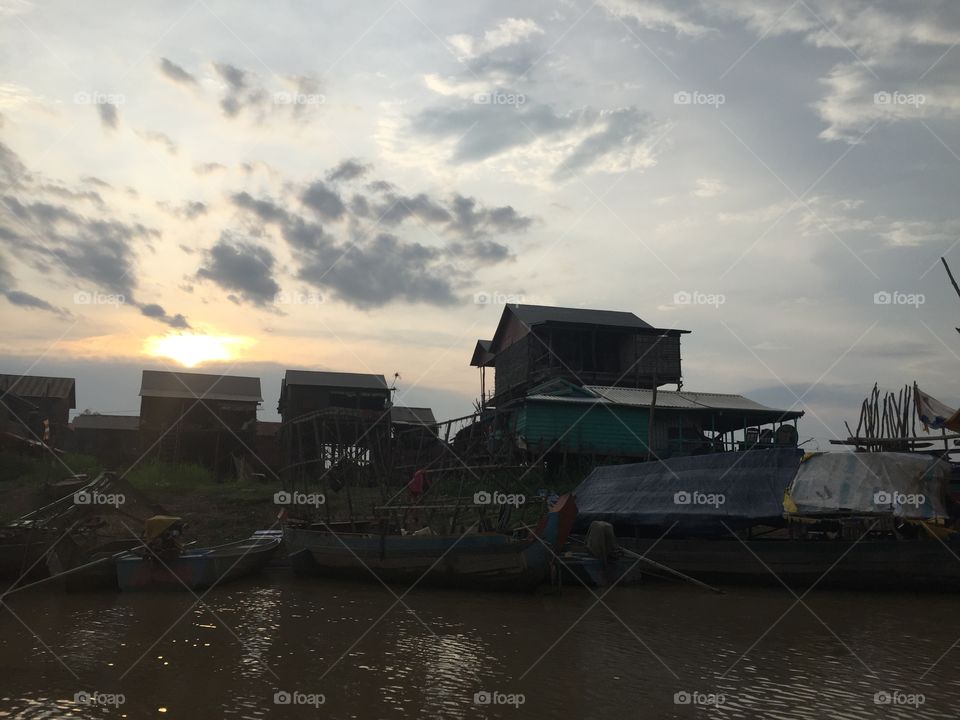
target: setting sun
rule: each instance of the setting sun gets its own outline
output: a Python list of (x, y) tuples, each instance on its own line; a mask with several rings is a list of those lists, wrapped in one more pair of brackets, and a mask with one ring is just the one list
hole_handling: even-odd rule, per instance
[(164, 336), (153, 336), (146, 339), (143, 351), (150, 356), (168, 358), (186, 367), (194, 367), (206, 362), (231, 360), (239, 357), (240, 352), (254, 344), (252, 338), (193, 334), (171, 334)]

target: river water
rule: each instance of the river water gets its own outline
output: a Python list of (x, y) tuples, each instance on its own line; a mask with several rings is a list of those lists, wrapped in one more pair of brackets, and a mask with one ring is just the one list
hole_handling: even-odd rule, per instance
[[(766, 718), (956, 718), (960, 707), (960, 620), (955, 596), (811, 592), (800, 605), (786, 589), (729, 588), (720, 596), (688, 586), (662, 583), (615, 589), (601, 600), (584, 588), (565, 588), (560, 595), (479, 594), (416, 588), (399, 600), (382, 585), (295, 578), (278, 569), (264, 575), (212, 590), (198, 607), (190, 594), (63, 594), (32, 591), (9, 597), (9, 610), (0, 606), (0, 717), (31, 718), (486, 718), (676, 718), (691, 717)], [(99, 706), (79, 695), (87, 691)]]

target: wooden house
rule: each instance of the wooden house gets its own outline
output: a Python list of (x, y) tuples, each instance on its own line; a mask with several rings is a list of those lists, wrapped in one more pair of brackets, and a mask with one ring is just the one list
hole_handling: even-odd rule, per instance
[(71, 424), (73, 449), (79, 453), (95, 457), (101, 464), (116, 468), (136, 461), (139, 456), (139, 416), (131, 416), (90, 413), (86, 413), (76, 416)]
[(3, 402), (4, 417), (3, 421), (4, 431), (35, 441), (42, 441), (53, 447), (61, 448), (68, 439), (70, 410), (76, 407), (75, 378), (4, 374), (0, 376), (0, 398)]
[(481, 389), (486, 404), (486, 367), (495, 369), (495, 386), (491, 397), (494, 405), (525, 395), (530, 389), (549, 380), (562, 379), (581, 385), (598, 385), (637, 388), (650, 388), (667, 384), (682, 384), (680, 336), (689, 331), (655, 328), (630, 312), (512, 304), (507, 304), (491, 341), (479, 340), (470, 363), (481, 370)]
[(510, 428), (519, 447), (535, 456), (568, 454), (627, 461), (654, 455), (659, 458), (741, 449), (748, 442), (761, 446), (797, 446), (796, 422), (804, 412), (771, 408), (737, 394), (658, 390), (601, 386), (577, 386), (561, 380), (544, 384), (509, 405)]
[(356, 479), (351, 476), (364, 471), (383, 472), (388, 462), (391, 426), (390, 415), (391, 391), (382, 375), (342, 372), (287, 370), (282, 382), (278, 408), (282, 421), (281, 431), (282, 475), (286, 487), (306, 487), (318, 482), (345, 483)]
[(233, 458), (251, 455), (256, 439), (257, 409), (262, 401), (260, 378), (252, 377), (144, 370), (142, 375), (140, 423), (141, 445), (144, 452), (168, 463), (195, 463), (209, 467), (219, 476), (230, 475), (234, 470)]

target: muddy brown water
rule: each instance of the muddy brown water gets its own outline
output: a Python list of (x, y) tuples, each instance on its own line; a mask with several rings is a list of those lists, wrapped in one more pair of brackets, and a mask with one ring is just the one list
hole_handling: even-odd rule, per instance
[[(599, 603), (587, 590), (566, 588), (560, 596), (489, 594), (413, 589), (401, 602), (381, 585), (294, 578), (279, 569), (211, 591), (199, 607), (188, 594), (83, 594), (25, 593), (8, 598), (10, 610), (0, 607), (0, 717), (31, 718), (598, 718), (955, 718), (960, 707), (960, 600), (956, 596), (811, 592), (800, 606), (786, 590), (731, 588), (721, 597), (687, 586), (662, 583), (616, 589)], [(102, 704), (84, 704), (83, 691)]]

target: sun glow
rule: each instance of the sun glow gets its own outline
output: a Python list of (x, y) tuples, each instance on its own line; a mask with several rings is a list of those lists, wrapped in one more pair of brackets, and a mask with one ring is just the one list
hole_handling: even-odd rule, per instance
[(194, 367), (206, 362), (231, 360), (239, 358), (241, 352), (255, 343), (251, 338), (194, 334), (171, 334), (164, 336), (154, 336), (147, 338), (144, 344), (144, 351), (147, 355), (171, 359), (184, 367)]

